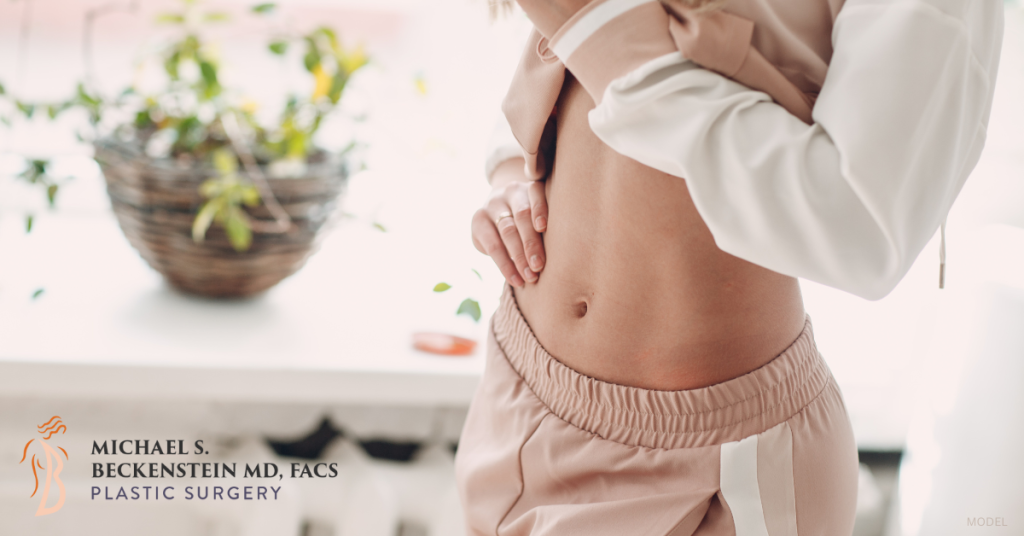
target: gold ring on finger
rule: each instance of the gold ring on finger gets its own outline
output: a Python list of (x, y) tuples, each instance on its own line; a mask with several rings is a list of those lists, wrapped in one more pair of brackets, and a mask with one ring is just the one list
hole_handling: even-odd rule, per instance
[(500, 224), (500, 221), (505, 218), (513, 216), (511, 212), (505, 211), (498, 215), (498, 217), (494, 220), (496, 225)]

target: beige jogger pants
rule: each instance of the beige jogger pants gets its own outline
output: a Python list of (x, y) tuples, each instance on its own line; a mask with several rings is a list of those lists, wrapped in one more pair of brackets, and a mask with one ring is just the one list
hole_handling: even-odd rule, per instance
[(857, 493), (858, 459), (850, 422), (838, 387), (815, 346), (810, 321), (793, 345), (763, 367), (731, 380), (705, 388), (680, 391), (653, 391), (602, 382), (582, 375), (561, 364), (540, 346), (519, 310), (508, 287), (492, 320), (485, 374), (473, 400), (457, 453), (456, 474), (470, 535), (598, 536), (619, 535), (849, 536), (853, 529)]

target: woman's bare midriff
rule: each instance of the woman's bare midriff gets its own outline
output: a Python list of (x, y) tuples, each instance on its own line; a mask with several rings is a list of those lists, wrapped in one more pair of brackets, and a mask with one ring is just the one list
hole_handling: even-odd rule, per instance
[(785, 350), (801, 333), (805, 319), (798, 281), (720, 251), (690, 198), (685, 181), (648, 168), (607, 148), (591, 131), (586, 118), (595, 103), (575, 80), (567, 80), (558, 104), (557, 145), (552, 172), (546, 183), (549, 217), (544, 239), (546, 262), (537, 282), (514, 290), (519, 307), (540, 342), (556, 359), (582, 374), (612, 383), (658, 390), (694, 389), (726, 381), (758, 368)]

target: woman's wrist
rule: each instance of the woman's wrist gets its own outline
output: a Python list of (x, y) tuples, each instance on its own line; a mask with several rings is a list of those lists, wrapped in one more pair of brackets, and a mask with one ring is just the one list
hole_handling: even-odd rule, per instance
[(531, 182), (525, 171), (526, 160), (521, 157), (515, 157), (504, 161), (497, 165), (490, 177), (490, 183), (493, 189), (503, 188), (513, 182)]

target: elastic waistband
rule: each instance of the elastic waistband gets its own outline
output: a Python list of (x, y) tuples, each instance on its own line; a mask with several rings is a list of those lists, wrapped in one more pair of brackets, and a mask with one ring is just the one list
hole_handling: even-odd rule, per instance
[(832, 379), (830, 371), (816, 348), (809, 317), (801, 334), (791, 346), (764, 366), (731, 380), (704, 388), (676, 391), (657, 391), (608, 383), (585, 376), (562, 364), (542, 347), (519, 310), (511, 288), (507, 284), (499, 307), (492, 319), (492, 328), (499, 347), (511, 365), (537, 397), (559, 418), (581, 429), (622, 444), (652, 448), (691, 448), (721, 444), (763, 432), (789, 419), (815, 399)]

